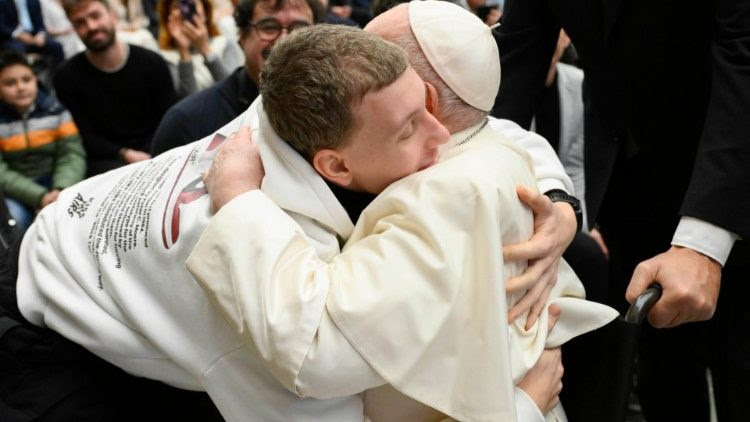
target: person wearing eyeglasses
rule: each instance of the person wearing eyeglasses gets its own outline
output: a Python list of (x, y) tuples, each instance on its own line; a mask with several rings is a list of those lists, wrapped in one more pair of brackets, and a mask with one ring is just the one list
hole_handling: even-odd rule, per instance
[(224, 80), (175, 104), (164, 116), (155, 134), (151, 152), (154, 157), (163, 152), (199, 139), (212, 133), (245, 111), (258, 95), (258, 84), (260, 72), (264, 62), (274, 44), (294, 30), (324, 21), (325, 13), (320, 3), (316, 0), (240, 0), (235, 9), (234, 18), (239, 34), (239, 44), (245, 56), (245, 65), (237, 69)]

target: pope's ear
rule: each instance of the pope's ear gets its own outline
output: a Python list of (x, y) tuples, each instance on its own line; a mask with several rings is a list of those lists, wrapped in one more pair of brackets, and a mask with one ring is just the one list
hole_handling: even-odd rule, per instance
[(429, 113), (435, 116), (437, 115), (438, 105), (438, 94), (435, 87), (429, 82), (425, 82), (425, 87), (426, 95), (425, 97), (426, 107)]
[(312, 163), (317, 172), (325, 179), (333, 183), (342, 187), (347, 188), (352, 185), (353, 176), (343, 156), (337, 151), (333, 149), (321, 149), (313, 155)]

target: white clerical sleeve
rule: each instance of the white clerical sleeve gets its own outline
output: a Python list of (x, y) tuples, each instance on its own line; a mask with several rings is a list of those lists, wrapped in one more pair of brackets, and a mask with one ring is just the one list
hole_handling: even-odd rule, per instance
[(516, 386), (515, 391), (516, 410), (518, 422), (544, 422), (546, 419), (534, 402), (525, 391), (517, 387)]
[[(289, 390), (304, 397), (325, 398), (354, 394), (386, 383), (352, 347), (330, 319), (325, 307), (331, 277), (327, 264), (318, 258), (298, 224), (260, 191), (251, 191), (230, 201), (213, 217), (187, 261), (188, 268), (226, 318), (243, 337), (276, 378)], [(286, 262), (303, 265), (277, 265)]]
[(554, 150), (546, 139), (535, 133), (524, 129), (512, 121), (490, 117), (489, 124), (491, 128), (513, 144), (526, 151), (531, 159), (536, 177), (538, 190), (543, 193), (553, 189), (560, 189), (576, 196), (574, 185)]

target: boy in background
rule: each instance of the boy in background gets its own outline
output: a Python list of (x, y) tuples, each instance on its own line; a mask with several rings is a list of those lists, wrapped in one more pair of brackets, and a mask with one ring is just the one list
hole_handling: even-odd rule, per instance
[(68, 111), (53, 98), (38, 90), (37, 79), (25, 57), (20, 53), (13, 51), (0, 52), (0, 188), (6, 197), (5, 201), (11, 214), (22, 231), (30, 225), (35, 211), (55, 201), (61, 190), (82, 180), (86, 169), (85, 154), (75, 125)]

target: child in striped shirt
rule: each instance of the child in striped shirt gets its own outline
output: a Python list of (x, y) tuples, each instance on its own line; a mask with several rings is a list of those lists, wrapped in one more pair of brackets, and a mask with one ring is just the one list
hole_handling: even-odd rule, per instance
[(55, 99), (38, 90), (37, 78), (24, 56), (16, 51), (0, 52), (0, 188), (5, 196), (6, 205), (22, 232), (29, 226), (36, 211), (53, 202), (61, 190), (83, 179), (86, 167), (85, 154), (77, 129), (68, 111)]

